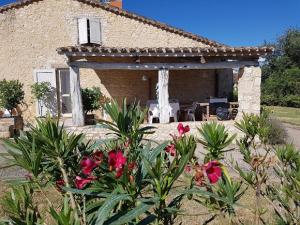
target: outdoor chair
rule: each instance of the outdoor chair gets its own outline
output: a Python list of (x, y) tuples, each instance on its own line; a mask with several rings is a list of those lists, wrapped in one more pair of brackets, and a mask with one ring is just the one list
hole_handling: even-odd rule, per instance
[(174, 103), (170, 103), (169, 114), (169, 116), (170, 118), (174, 118), (174, 122), (178, 122), (178, 113), (180, 110), (180, 106), (178, 102), (172, 102)]
[(230, 119), (230, 115), (229, 111), (230, 105), (227, 98), (210, 98), (209, 103), (209, 107), (210, 115), (215, 115), (214, 117), (219, 120), (226, 120)]
[(231, 108), (229, 112), (230, 114), (230, 119), (235, 120), (236, 117), (238, 113), (238, 108), (232, 108), (232, 110)]
[(216, 113), (217, 119), (221, 121), (228, 120), (230, 119), (230, 115), (229, 108), (223, 107), (219, 107), (216, 109)]
[(195, 117), (197, 106), (197, 102), (193, 102), (192, 106), (190, 107), (192, 108), (188, 108), (187, 111), (187, 119), (193, 121), (197, 120), (196, 119), (196, 115)]
[(153, 123), (153, 119), (159, 119), (159, 111), (158, 104), (151, 104), (149, 105), (148, 114), (148, 123), (151, 124)]

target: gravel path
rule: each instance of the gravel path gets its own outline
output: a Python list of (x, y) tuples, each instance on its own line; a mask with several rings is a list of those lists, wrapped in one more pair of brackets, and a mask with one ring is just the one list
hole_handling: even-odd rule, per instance
[(288, 142), (292, 143), (293, 144), (300, 150), (300, 127), (298, 126), (288, 124), (284, 123), (283, 125), (286, 131), (287, 131), (288, 137)]
[[(26, 173), (19, 168), (16, 167), (2, 168), (5, 167), (10, 164), (9, 163), (6, 158), (0, 157), (0, 180), (6, 179), (7, 178), (11, 178), (24, 177), (24, 176)], [(1, 154), (6, 153), (6, 149), (3, 143), (1, 141), (0, 144), (0, 152)]]

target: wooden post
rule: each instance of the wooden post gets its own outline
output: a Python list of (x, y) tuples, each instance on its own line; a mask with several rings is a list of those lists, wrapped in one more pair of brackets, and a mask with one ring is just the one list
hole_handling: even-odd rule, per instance
[(160, 117), (160, 123), (169, 123), (169, 118), (170, 120), (169, 113), (170, 108), (169, 103), (169, 94), (168, 90), (169, 76), (169, 70), (164, 69), (160, 69), (158, 73), (158, 98)]
[(80, 85), (80, 79), (79, 68), (74, 66), (71, 66), (70, 69), (70, 87), (71, 91), (72, 109), (72, 117), (73, 125), (76, 126), (84, 126), (84, 120), (83, 109), (81, 92)]

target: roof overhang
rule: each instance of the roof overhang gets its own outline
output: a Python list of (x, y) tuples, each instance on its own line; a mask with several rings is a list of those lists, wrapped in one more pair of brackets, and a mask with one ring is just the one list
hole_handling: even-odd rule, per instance
[(202, 57), (200, 56), (207, 57), (241, 57), (258, 59), (260, 57), (268, 55), (273, 53), (274, 49), (270, 47), (229, 47), (213, 47), (203, 48), (193, 47), (189, 48), (185, 47), (179, 48), (170, 48), (166, 47), (154, 48), (125, 48), (113, 47), (91, 46), (72, 46), (68, 47), (62, 47), (57, 49), (57, 52), (62, 55), (69, 57), (91, 57), (95, 56), (102, 57)]

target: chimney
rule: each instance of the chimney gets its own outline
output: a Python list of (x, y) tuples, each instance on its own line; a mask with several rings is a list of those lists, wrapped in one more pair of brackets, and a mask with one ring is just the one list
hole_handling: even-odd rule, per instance
[(106, 2), (109, 2), (107, 3), (114, 7), (116, 7), (122, 9), (123, 5), (122, 0), (111, 0)]

